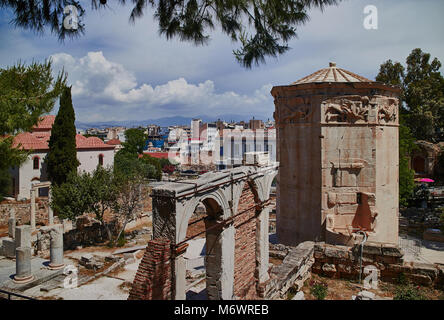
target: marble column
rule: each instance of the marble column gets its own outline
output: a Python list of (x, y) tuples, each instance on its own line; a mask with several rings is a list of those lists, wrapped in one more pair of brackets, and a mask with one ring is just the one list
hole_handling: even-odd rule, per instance
[(35, 219), (36, 209), (35, 205), (36, 195), (35, 196), (36, 190), (32, 188), (30, 192), (31, 204), (31, 210), (30, 221), (31, 229), (34, 230), (36, 229), (36, 223)]
[(63, 225), (58, 224), (52, 226), (50, 233), (51, 238), (50, 241), (50, 261), (49, 265), (50, 269), (59, 269), (64, 267), (63, 250)]
[(21, 247), (31, 247), (31, 229), (29, 225), (23, 225), (21, 226), (17, 226), (15, 229), (15, 244), (16, 248)]
[(48, 225), (53, 225), (54, 221), (53, 220), (53, 209), (51, 207), (52, 196), (51, 187), (49, 187), (48, 200)]
[(26, 283), (32, 281), (34, 278), (31, 272), (31, 247), (18, 247), (16, 250), (16, 274), (13, 281), (17, 283)]
[(14, 218), (9, 218), (8, 221), (8, 236), (13, 239), (15, 239), (15, 233), (16, 223), (16, 219)]

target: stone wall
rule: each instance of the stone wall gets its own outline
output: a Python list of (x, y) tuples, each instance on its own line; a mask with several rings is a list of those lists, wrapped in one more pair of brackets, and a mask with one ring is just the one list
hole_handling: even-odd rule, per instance
[(255, 276), (256, 264), (256, 212), (254, 207), (255, 203), (255, 196), (248, 183), (246, 183), (239, 201), (238, 214), (250, 208), (252, 208), (235, 218), (235, 249), (234, 272), (234, 295), (243, 299), (252, 299), (256, 297), (256, 293), (257, 277)]
[[(8, 220), (12, 212), (15, 213), (16, 220), (18, 225), (26, 224), (30, 223), (30, 215), (31, 209), (30, 200), (18, 201), (5, 200), (0, 203), (0, 228), (7, 227), (8, 225)], [(36, 225), (47, 225), (48, 221), (48, 198), (36, 198)], [(55, 219), (54, 223), (58, 223), (57, 219)]]
[(144, 255), (140, 263), (133, 283), (129, 295), (128, 300), (168, 300), (172, 299), (171, 284), (172, 284), (171, 261), (171, 257), (170, 240), (159, 238), (148, 242)]
[[(430, 286), (441, 286), (444, 279), (444, 267), (441, 265), (420, 263), (404, 262), (402, 258), (402, 252), (395, 246), (367, 243), (363, 248), (362, 270), (368, 265), (374, 265), (378, 270), (379, 278), (384, 281), (397, 283), (400, 276), (403, 275), (414, 284)], [(314, 254), (315, 262), (311, 272), (334, 278), (355, 279), (359, 279), (360, 265), (360, 246), (351, 247), (341, 246), (334, 246), (323, 243), (317, 243), (314, 248)], [(362, 274), (362, 280), (367, 276)]]
[(292, 286), (299, 290), (303, 287), (305, 281), (311, 277), (311, 268), (314, 262), (314, 242), (304, 242), (295, 247), (287, 246), (280, 244), (276, 245), (270, 244), (270, 257), (274, 257), (283, 260), (281, 264), (272, 266), (269, 272), (270, 276), (269, 280), (260, 286), (259, 296), (266, 299), (280, 299), (285, 298), (286, 293)]
[[(106, 232), (105, 227), (99, 222), (93, 219), (83, 216), (76, 219), (76, 228), (64, 233), (63, 237), (64, 245), (64, 250), (74, 250), (78, 246), (86, 246), (93, 245), (104, 242), (108, 240), (108, 236)], [(118, 227), (114, 221), (108, 223), (110, 230), (113, 235), (117, 234)]]

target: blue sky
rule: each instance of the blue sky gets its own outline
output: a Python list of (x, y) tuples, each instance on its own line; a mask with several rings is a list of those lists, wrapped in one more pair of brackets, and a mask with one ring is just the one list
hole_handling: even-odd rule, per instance
[[(197, 47), (189, 43), (166, 39), (158, 35), (157, 23), (152, 19), (152, 11), (149, 7), (144, 17), (133, 25), (128, 22), (130, 6), (120, 6), (111, 2), (111, 10), (88, 11), (85, 18), (86, 34), (79, 39), (60, 42), (51, 34), (37, 35), (30, 31), (15, 28), (9, 24), (12, 15), (3, 8), (0, 12), (0, 66), (5, 67), (20, 61), (43, 60), (52, 56), (56, 70), (64, 67), (68, 74), (68, 80), (73, 86), (73, 100), (77, 120), (85, 122), (117, 120), (135, 120), (152, 119), (170, 116), (183, 116), (235, 114), (265, 119), (272, 118), (274, 106), (270, 91), (273, 85), (288, 84), (319, 69), (327, 67), (329, 61), (336, 61), (338, 66), (371, 79), (375, 78), (380, 64), (389, 59), (403, 62), (412, 49), (419, 47), (444, 63), (443, 20), (444, 2), (439, 0), (373, 0), (345, 0), (337, 7), (329, 7), (322, 13), (317, 8), (310, 12), (310, 21), (299, 29), (299, 38), (289, 42), (291, 50), (278, 58), (268, 58), (265, 65), (246, 70), (235, 61), (232, 51), (240, 46), (216, 30), (212, 31), (210, 45)], [(363, 27), (364, 15), (363, 10), (366, 5), (375, 5), (378, 9), (378, 30), (367, 30)], [(90, 1), (82, 1), (88, 10)]]

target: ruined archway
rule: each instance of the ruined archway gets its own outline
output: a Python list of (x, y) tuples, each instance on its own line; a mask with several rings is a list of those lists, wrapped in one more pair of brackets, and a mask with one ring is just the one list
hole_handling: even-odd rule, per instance
[[(206, 256), (206, 267), (208, 274), (206, 278), (208, 299), (234, 299), (257, 298), (259, 285), (268, 279), (268, 202), (272, 182), (277, 172), (277, 165), (270, 166), (249, 166), (204, 174), (196, 180), (190, 180), (170, 182), (153, 189), (153, 241), (166, 238), (171, 247), (171, 281), (165, 281), (166, 291), (170, 290), (171, 294), (163, 295), (164, 299), (186, 299), (186, 262), (184, 258), (188, 241), (199, 234), (187, 234), (190, 224), (195, 222), (191, 218), (198, 204), (202, 203), (208, 212), (204, 219), (205, 227), (204, 231), (209, 252)], [(144, 282), (138, 271), (130, 296), (131, 299), (142, 299), (150, 294), (139, 295), (136, 289), (149, 290), (149, 286), (143, 288)], [(145, 266), (141, 265), (138, 270), (146, 270)], [(158, 277), (155, 273), (149, 273), (153, 278)], [(146, 252), (151, 250), (149, 244)], [(144, 263), (150, 263), (146, 258)]]

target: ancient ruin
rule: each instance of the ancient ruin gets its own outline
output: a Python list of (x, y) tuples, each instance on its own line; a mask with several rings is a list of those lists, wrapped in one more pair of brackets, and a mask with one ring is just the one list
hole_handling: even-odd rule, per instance
[(393, 151), (398, 149), (398, 101), (399, 89), (369, 80), (353, 73), (337, 67), (335, 63), (330, 63), (329, 68), (320, 70), (290, 85), (273, 87), (272, 92), (276, 107), (274, 115), (278, 130), (277, 134), (279, 171), (277, 189), (277, 231), (279, 242), (288, 245), (296, 245), (304, 241), (324, 241), (328, 243), (352, 245), (356, 239), (358, 230), (367, 233), (369, 242), (397, 245), (398, 241), (398, 152)]
[(268, 232), (269, 209), (267, 205), (272, 182), (277, 172), (276, 165), (262, 167), (258, 166), (247, 166), (215, 173), (206, 173), (196, 180), (186, 180), (168, 183), (153, 189), (153, 230), (154, 240), (150, 241), (140, 265), (128, 299), (185, 299), (185, 261), (183, 256), (188, 246), (186, 242), (200, 234), (187, 234), (192, 214), (200, 203), (206, 207), (206, 215), (203, 219), (205, 223), (206, 245), (207, 250), (205, 259), (207, 295), (209, 299), (252, 299), (258, 297), (261, 286), (268, 280), (269, 253)]

